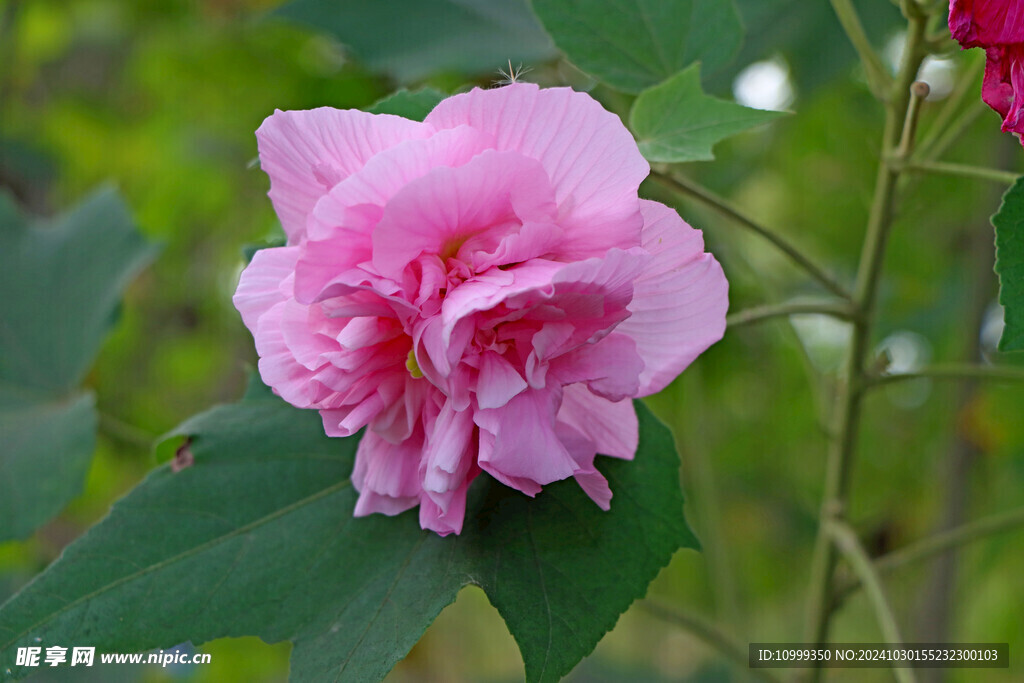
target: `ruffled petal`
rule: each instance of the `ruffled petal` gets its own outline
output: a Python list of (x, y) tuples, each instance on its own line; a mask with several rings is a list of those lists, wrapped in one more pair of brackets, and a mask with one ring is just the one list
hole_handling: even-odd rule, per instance
[(687, 225), (675, 211), (657, 202), (643, 200), (644, 230), (644, 247), (655, 257), (634, 284), (634, 295), (629, 307), (631, 316), (617, 327), (615, 331), (632, 336), (645, 366), (640, 376), (639, 397), (659, 392), (701, 353), (721, 338), (725, 332), (728, 306), (728, 283), (720, 266), (713, 256), (705, 252), (701, 233)]
[(374, 155), (405, 140), (428, 137), (434, 130), (431, 126), (392, 115), (375, 115), (356, 110), (341, 110), (324, 107), (305, 111), (275, 111), (256, 131), (261, 167), (271, 179), (270, 197), (290, 243), (298, 243), (305, 234), (307, 218), (318, 200), (340, 181), (361, 168)]
[(478, 407), (482, 409), (500, 408), (505, 405), (513, 398), (527, 388), (527, 384), (511, 363), (498, 354), (492, 351), (486, 351), (481, 356), (476, 390), (477, 402)]
[[(237, 288), (232, 301), (250, 332), (255, 333), (258, 319), (272, 307), (289, 297), (291, 289), (290, 282), (299, 254), (299, 249), (295, 247), (264, 248), (256, 252), (251, 261), (242, 272)], [(289, 284), (283, 284), (289, 279)]]
[(564, 387), (562, 402), (557, 417), (558, 422), (571, 426), (584, 435), (595, 444), (596, 450), (599, 454), (630, 460), (634, 457), (639, 440), (638, 421), (633, 403), (629, 400), (613, 402), (594, 394), (581, 383)]
[(564, 423), (557, 423), (556, 431), (561, 441), (576, 462), (579, 469), (573, 475), (575, 480), (589, 497), (603, 510), (609, 510), (612, 494), (606, 478), (598, 471), (594, 465), (596, 450), (595, 444), (580, 432)]
[(516, 151), (539, 161), (549, 177), (562, 212), (558, 224), (566, 231), (561, 253), (567, 258), (575, 259), (597, 256), (614, 247), (625, 249), (639, 245), (641, 225), (637, 195), (639, 185), (649, 172), (649, 166), (640, 153), (634, 140), (618, 116), (607, 111), (590, 96), (565, 88), (540, 89), (534, 84), (516, 83), (501, 88), (486, 90), (477, 89), (445, 99), (425, 118), (425, 123), (441, 129), (467, 124), (494, 137), (496, 149)]
[(433, 494), (445, 494), (461, 486), (469, 470), (475, 454), (474, 426), (471, 411), (456, 411), (451, 401), (446, 401), (435, 421), (430, 425), (424, 455), (425, 470), (423, 476), (422, 488), (442, 506), (446, 505), (444, 496), (437, 496)]
[(1013, 132), (1019, 135), (1024, 134), (1024, 117), (1021, 112), (1024, 105), (1024, 43), (1013, 45), (991, 47), (986, 50), (987, 60), (982, 90), (982, 100), (1003, 117), (1002, 131)]
[(952, 35), (964, 47), (987, 47), (998, 44), (1024, 43), (1024, 0), (951, 0), (949, 15), (949, 24)]
[(507, 235), (519, 233), (524, 222), (549, 219), (555, 211), (551, 188), (539, 162), (514, 152), (487, 151), (480, 154), (462, 166), (435, 168), (422, 177), (410, 182), (389, 201), (373, 235), (373, 263), (380, 273), (394, 275), (422, 253), (437, 254), (443, 262), (454, 257), (465, 263), (471, 261), (471, 254), (477, 251), (492, 251)]
[(379, 512), (388, 515), (396, 515), (418, 504), (420, 490), (418, 475), (422, 444), (422, 439), (411, 438), (399, 444), (391, 444), (369, 430), (363, 436), (357, 449), (355, 464), (351, 478), (353, 485), (360, 493), (354, 512), (357, 517)]
[(557, 358), (552, 362), (548, 375), (564, 385), (585, 382), (591, 391), (613, 401), (636, 395), (639, 389), (639, 376), (645, 366), (636, 349), (636, 342), (627, 335), (613, 332), (596, 343), (583, 345)]
[(493, 437), (493, 447), (487, 451), (481, 446), (478, 462), (480, 467), (502, 482), (532, 495), (531, 491), (538, 490), (522, 482), (528, 481), (540, 486), (569, 477), (580, 469), (555, 433), (555, 416), (561, 393), (553, 390), (529, 390), (518, 395), (501, 409), (475, 410), (474, 421), (481, 429), (481, 442), (485, 432)]
[(475, 467), (460, 487), (445, 494), (440, 501), (437, 495), (423, 495), (420, 504), (420, 522), (421, 528), (433, 531), (442, 536), (446, 536), (453, 533), (460, 534), (464, 524), (467, 490), (480, 469)]

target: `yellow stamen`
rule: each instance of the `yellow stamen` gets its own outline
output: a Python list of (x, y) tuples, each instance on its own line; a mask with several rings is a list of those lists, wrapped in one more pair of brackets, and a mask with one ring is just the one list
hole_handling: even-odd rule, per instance
[(414, 379), (418, 379), (424, 376), (416, 360), (414, 350), (410, 350), (405, 364), (410, 374)]

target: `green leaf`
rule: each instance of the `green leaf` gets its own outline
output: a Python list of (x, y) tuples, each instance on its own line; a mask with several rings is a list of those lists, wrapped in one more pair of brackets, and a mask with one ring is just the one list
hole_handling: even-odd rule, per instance
[(0, 666), (22, 677), (33, 670), (14, 666), (17, 646), (88, 642), (102, 651), (136, 651), (227, 636), (257, 635), (269, 642), (293, 640), (292, 675), (295, 680), (375, 680), (384, 676), (465, 584), (479, 584), (506, 621), (523, 654), (528, 680), (555, 682), (587, 654), (680, 547), (698, 546), (683, 517), (677, 458), (670, 433), (638, 402), (641, 440), (635, 462), (600, 458), (615, 496), (609, 513), (601, 511), (571, 480), (550, 485), (534, 500), (482, 476), (472, 486), (463, 535), (443, 538), (419, 528), (416, 510), (394, 517), (352, 518), (356, 494), (348, 480), (357, 440), (324, 437), (318, 414), (293, 408), (277, 398), (251, 389), (241, 403), (218, 407), (185, 423), (176, 433), (189, 436), (194, 464), (176, 473), (161, 467), (114, 507), (107, 518), (66, 549), (60, 559), (0, 609)]
[(295, 0), (276, 11), (278, 15), (328, 33), (351, 48), (362, 61), (372, 68), (388, 72), (402, 82), (417, 80), (443, 69), (468, 74), (495, 73), (510, 60), (514, 63), (544, 61), (554, 55), (553, 47), (524, 0), (390, 0), (384, 3), (377, 0)]
[(999, 343), (999, 351), (1024, 351), (1024, 178), (1019, 178), (1004, 196), (1000, 210), (991, 218), (996, 231), (996, 257), (995, 270), (999, 277), (1000, 285), (999, 300), (1005, 311), (1005, 327)]
[(756, 110), (706, 95), (701, 89), (699, 72), (700, 66), (696, 64), (664, 82), (643, 92), (635, 101), (630, 114), (630, 124), (637, 138), (641, 153), (651, 162), (684, 162), (714, 159), (712, 148), (720, 140), (778, 118), (782, 112)]
[(3, 453), (0, 458), (0, 540), (27, 536), (40, 524), (58, 512), (66, 502), (78, 494), (85, 479), (94, 449), (97, 422), (92, 395), (84, 391), (66, 399), (36, 400), (12, 396), (0, 399), (0, 432), (4, 439)]
[(695, 61), (702, 61), (711, 72), (725, 65), (734, 57), (742, 42), (743, 30), (739, 14), (732, 0), (544, 0), (531, 0), (534, 9), (559, 48), (579, 67), (605, 83), (624, 91), (636, 93), (668, 78)]
[(47, 225), (31, 226), (7, 197), (0, 196), (0, 306), (0, 431), (4, 436), (4, 447), (0, 452), (0, 540), (25, 537), (62, 508), (81, 489), (95, 445), (96, 416), (91, 393), (78, 389), (115, 315), (121, 292), (127, 283), (152, 256), (154, 251), (134, 229), (126, 209), (113, 191), (102, 191)]
[(444, 93), (432, 88), (422, 88), (411, 91), (402, 89), (380, 100), (367, 109), (368, 112), (378, 114), (391, 114), (418, 121), (422, 121), (438, 103), (445, 98)]

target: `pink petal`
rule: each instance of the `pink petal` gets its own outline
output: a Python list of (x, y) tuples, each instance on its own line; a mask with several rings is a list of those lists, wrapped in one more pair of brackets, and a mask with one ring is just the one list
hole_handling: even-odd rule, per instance
[(256, 131), (261, 167), (271, 179), (270, 197), (290, 243), (298, 243), (305, 233), (307, 219), (317, 201), (341, 180), (360, 169), (374, 155), (405, 140), (428, 137), (433, 131), (432, 126), (389, 115), (376, 115), (354, 110), (341, 110), (324, 107), (306, 111), (275, 111)]
[(420, 522), (421, 528), (434, 531), (443, 537), (453, 533), (457, 535), (461, 533), (465, 515), (466, 497), (469, 486), (479, 471), (477, 467), (466, 479), (460, 487), (445, 494), (439, 503), (436, 494), (422, 497), (420, 504)]
[(626, 250), (612, 249), (602, 258), (594, 258), (572, 263), (557, 263), (537, 258), (503, 271), (492, 269), (460, 285), (448, 294), (442, 306), (442, 318), (445, 334), (450, 334), (458, 322), (475, 313), (494, 308), (500, 303), (513, 310), (530, 308), (543, 305), (559, 309), (559, 316), (575, 323), (576, 339), (572, 345), (583, 343), (600, 330), (607, 331), (627, 315), (626, 308), (633, 294), (633, 283), (649, 259), (648, 253), (639, 248)]
[(351, 478), (353, 485), (360, 493), (354, 512), (357, 517), (379, 512), (388, 515), (396, 515), (416, 505), (419, 501), (419, 485), (418, 476), (422, 439), (409, 439), (397, 445), (387, 442), (369, 430), (363, 436), (357, 449), (355, 464)]
[(1024, 105), (1024, 43), (1014, 45), (996, 46), (986, 49), (987, 60), (982, 89), (982, 100), (1003, 117), (1002, 131), (1013, 132), (1019, 135), (1024, 134), (1024, 117), (1021, 112)]
[(479, 154), (493, 147), (493, 137), (467, 126), (459, 126), (454, 128), (441, 130), (424, 139), (414, 139), (403, 142), (374, 156), (360, 169), (335, 186), (315, 208), (310, 226), (310, 237), (319, 240), (331, 238), (338, 228), (348, 225), (345, 212), (359, 206), (374, 206), (382, 208), (405, 186), (435, 169), (462, 166)]
[(965, 47), (989, 47), (997, 44), (1018, 43), (1024, 42), (1024, 0), (952, 0), (949, 13), (949, 25), (954, 38)]
[[(481, 429), (481, 448), (478, 460), (480, 467), (502, 482), (517, 488), (526, 480), (542, 485), (569, 477), (579, 468), (554, 432), (554, 419), (559, 399), (558, 392), (551, 390), (529, 390), (518, 395), (501, 408), (475, 411), (474, 421)], [(493, 448), (485, 453), (483, 446), (483, 435), (485, 431), (494, 437)]]
[(443, 494), (461, 486), (475, 456), (474, 427), (471, 411), (456, 411), (451, 401), (446, 401), (436, 420), (429, 428), (426, 446), (424, 453), (425, 469), (422, 485), (424, 490), (431, 494)]
[(595, 343), (585, 344), (559, 357), (552, 362), (549, 376), (566, 385), (584, 381), (591, 391), (613, 401), (635, 396), (639, 388), (639, 376), (645, 366), (638, 354), (634, 340), (629, 335), (612, 333)]
[(373, 393), (360, 402), (335, 408), (327, 408), (319, 410), (326, 434), (332, 437), (347, 437), (351, 436), (374, 420), (388, 406), (379, 394)]
[(375, 418), (371, 424), (372, 430), (389, 443), (398, 444), (411, 437), (416, 426), (424, 416), (431, 400), (438, 391), (426, 381), (406, 376), (404, 380), (404, 388), (400, 398), (391, 401), (390, 405)]
[(287, 302), (281, 302), (261, 316), (253, 334), (259, 358), (258, 368), (262, 381), (269, 386), (286, 401), (298, 407), (305, 408), (314, 407), (331, 392), (315, 379), (317, 373), (298, 362), (286, 343), (283, 335), (281, 321)]
[(462, 253), (474, 251), (466, 243), (472, 241), (485, 248), (489, 245), (483, 239), (489, 237), (493, 248), (508, 234), (518, 232), (524, 221), (545, 219), (554, 212), (551, 189), (540, 163), (514, 152), (485, 151), (457, 168), (439, 167), (410, 182), (391, 198), (373, 235), (373, 264), (382, 273), (394, 274), (422, 253), (438, 254), (443, 261)]
[(293, 299), (288, 299), (283, 305), (280, 318), (281, 333), (285, 343), (295, 360), (309, 370), (316, 370), (335, 359), (339, 360), (346, 354), (336, 341), (335, 337), (344, 325), (346, 320), (326, 317), (319, 306), (308, 306), (297, 302)]
[(553, 278), (566, 264), (540, 259), (533, 259), (523, 264), (506, 270), (498, 269), (491, 269), (468, 280), (447, 294), (441, 309), (441, 318), (445, 337), (449, 337), (459, 321), (468, 317), (477, 312), (492, 309), (507, 298), (523, 293), (537, 290), (550, 293), (554, 291)]
[(638, 422), (633, 402), (629, 400), (613, 402), (594, 394), (581, 384), (565, 386), (563, 393), (563, 400), (557, 416), (558, 421), (574, 428), (595, 444), (597, 452), (604, 455), (630, 460), (634, 457), (638, 444)]
[(276, 304), (283, 301), (291, 295), (290, 283), (286, 286), (282, 283), (292, 275), (300, 251), (296, 247), (265, 248), (256, 252), (251, 261), (241, 274), (238, 286), (232, 300), (234, 305), (241, 314), (244, 324), (254, 334), (259, 317)]
[(574, 259), (600, 255), (612, 247), (625, 249), (640, 244), (639, 232), (642, 225), (637, 202), (637, 188), (649, 171), (649, 166), (640, 154), (635, 141), (617, 116), (605, 110), (591, 96), (566, 88), (540, 89), (535, 84), (517, 83), (500, 88), (487, 90), (477, 89), (445, 99), (427, 116), (425, 123), (441, 129), (467, 124), (494, 137), (496, 149), (517, 151), (540, 162), (551, 181), (557, 202), (564, 212), (558, 221), (567, 233), (562, 255)]
[(723, 336), (728, 305), (728, 285), (721, 267), (712, 255), (704, 253), (702, 234), (684, 223), (675, 211), (657, 202), (641, 200), (644, 219), (644, 247), (655, 257), (635, 283), (633, 300), (629, 305), (631, 316), (617, 327), (615, 331), (632, 336), (645, 366), (640, 376), (640, 397), (656, 393), (668, 384), (700, 354)]
[(609, 510), (612, 493), (606, 479), (594, 466), (596, 451), (594, 443), (577, 430), (564, 423), (560, 423), (555, 427), (560, 439), (576, 462), (579, 468), (573, 475), (575, 480), (589, 497), (603, 510)]
[(478, 407), (482, 409), (499, 408), (505, 405), (513, 398), (527, 388), (527, 384), (513, 366), (500, 355), (492, 351), (486, 351), (481, 355), (479, 372), (476, 389)]
[(531, 222), (524, 223), (518, 232), (511, 233), (500, 239), (498, 245), (490, 252), (482, 250), (476, 251), (471, 254), (472, 265), (476, 272), (483, 272), (492, 267), (524, 262), (533, 259), (552, 255), (563, 240), (563, 233), (560, 227), (550, 222)]

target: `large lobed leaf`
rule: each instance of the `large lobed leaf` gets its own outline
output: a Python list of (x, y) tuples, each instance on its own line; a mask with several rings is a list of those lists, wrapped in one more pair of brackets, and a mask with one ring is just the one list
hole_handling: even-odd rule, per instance
[(712, 148), (715, 143), (730, 136), (776, 119), (784, 113), (752, 109), (706, 95), (701, 88), (699, 72), (700, 65), (694, 65), (662, 83), (646, 90), (636, 99), (630, 114), (630, 124), (637, 138), (641, 153), (651, 162), (688, 162), (714, 159)]
[(372, 68), (385, 71), (404, 82), (419, 79), (440, 70), (451, 70), (468, 74), (495, 73), (510, 60), (514, 63), (540, 61), (550, 58), (555, 51), (524, 0), (389, 0), (385, 2), (378, 0), (294, 0), (278, 10), (278, 15), (327, 32), (352, 49), (359, 58)]
[(725, 65), (734, 57), (742, 42), (743, 29), (738, 12), (732, 0), (531, 0), (534, 9), (557, 46), (579, 67), (605, 83), (624, 91), (634, 93), (661, 82), (695, 61), (702, 61), (709, 72)]
[(115, 191), (101, 191), (47, 225), (32, 226), (6, 196), (0, 196), (0, 305), (0, 433), (5, 444), (0, 452), (0, 540), (23, 537), (58, 512), (81, 488), (95, 444), (96, 416), (91, 393), (78, 389), (111, 324), (124, 286), (151, 258), (155, 250), (135, 231), (128, 213)]
[(683, 518), (677, 459), (669, 432), (638, 402), (641, 436), (635, 463), (604, 458), (603, 467), (615, 495), (610, 513), (600, 511), (571, 480), (550, 485), (534, 500), (481, 476), (472, 488), (463, 535), (443, 538), (419, 528), (415, 510), (396, 517), (351, 517), (356, 495), (348, 480), (357, 439), (325, 438), (316, 412), (296, 410), (265, 391), (251, 391), (241, 403), (214, 409), (183, 424), (176, 433), (189, 436), (194, 464), (176, 473), (166, 467), (157, 470), (112, 509), (110, 516), (72, 544), (58, 561), (0, 609), (0, 665), (20, 678), (33, 670), (14, 666), (18, 645), (89, 644), (103, 650), (131, 651), (254, 633), (269, 642), (293, 640), (292, 673), (293, 680), (370, 680), (382, 678), (466, 583), (484, 588), (519, 644), (530, 681), (556, 681), (590, 651), (678, 548), (698, 545)]
[(1024, 351), (1024, 178), (1019, 178), (1004, 196), (1000, 210), (991, 218), (996, 231), (996, 260), (995, 269), (999, 277), (1000, 285), (999, 300), (1005, 310), (1005, 327), (998, 346), (1001, 351)]

